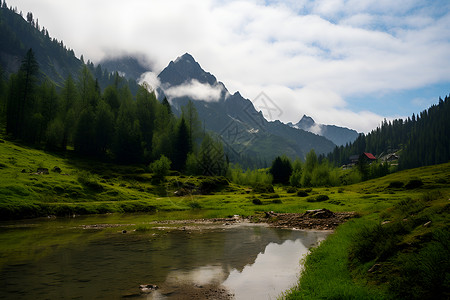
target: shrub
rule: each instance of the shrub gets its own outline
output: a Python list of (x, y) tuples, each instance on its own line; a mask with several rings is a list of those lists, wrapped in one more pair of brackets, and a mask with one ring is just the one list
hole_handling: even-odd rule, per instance
[(261, 200), (257, 198), (254, 198), (252, 201), (253, 204), (258, 205), (262, 205), (263, 204)]
[(155, 161), (149, 165), (150, 170), (154, 173), (154, 179), (158, 181), (163, 181), (165, 177), (169, 174), (171, 162), (166, 156), (162, 155), (161, 155), (160, 159)]
[(267, 194), (261, 195), (263, 198), (268, 199), (275, 199), (280, 198), (279, 194), (275, 193), (270, 193), (272, 194)]
[(253, 192), (258, 193), (274, 193), (274, 189), (272, 185), (271, 184), (261, 183), (257, 183), (251, 188), (253, 188)]
[(297, 192), (297, 196), (300, 197), (307, 197), (309, 195), (306, 191), (302, 190), (301, 190)]
[(291, 186), (296, 187), (300, 187), (301, 185), (302, 172), (301, 169), (299, 170), (294, 170), (291, 175), (289, 179)]
[(202, 180), (199, 187), (200, 191), (204, 194), (208, 194), (219, 190), (229, 185), (228, 181), (225, 177), (221, 176), (216, 176), (218, 177), (208, 177)]
[(82, 171), (78, 173), (77, 179), (79, 183), (88, 188), (95, 191), (99, 192), (103, 191), (103, 186), (99, 183), (97, 181), (92, 175), (92, 174), (86, 171)]
[(329, 198), (327, 195), (317, 195), (319, 196), (309, 198), (308, 197), (307, 202), (322, 202), (330, 199)]
[(413, 179), (409, 181), (405, 186), (406, 189), (415, 189), (421, 187), (423, 184), (422, 180), (418, 179)]
[(199, 202), (195, 201), (193, 201), (189, 203), (189, 206), (193, 209), (200, 209), (202, 208)]
[(291, 187), (287, 187), (286, 192), (289, 193), (296, 193), (297, 191), (298, 190), (294, 187), (290, 186)]
[(392, 181), (391, 183), (390, 181), (388, 188), (402, 188), (404, 184), (402, 183), (404, 182), (398, 181)]

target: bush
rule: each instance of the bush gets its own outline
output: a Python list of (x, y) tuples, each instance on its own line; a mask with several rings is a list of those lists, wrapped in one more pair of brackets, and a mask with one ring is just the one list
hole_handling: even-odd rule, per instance
[(404, 182), (398, 181), (392, 181), (391, 183), (390, 181), (388, 188), (402, 188), (404, 184), (402, 183)]
[(229, 185), (229, 183), (227, 179), (226, 178), (222, 176), (217, 176), (219, 177), (208, 177), (202, 180), (200, 184), (199, 188), (202, 194), (208, 194), (219, 190)]
[(165, 177), (169, 174), (171, 162), (166, 156), (162, 155), (161, 155), (160, 159), (155, 161), (149, 165), (150, 170), (154, 173), (154, 178), (158, 181), (163, 181)]
[(92, 174), (86, 171), (82, 171), (78, 173), (77, 179), (79, 183), (83, 185), (83, 186), (95, 191), (99, 192), (103, 191), (103, 186), (99, 183), (97, 181), (92, 175)]
[(309, 195), (306, 191), (302, 190), (301, 190), (297, 192), (297, 196), (300, 197), (307, 197)]
[(270, 193), (272, 194), (265, 194), (261, 195), (263, 198), (268, 199), (275, 199), (280, 198), (279, 194), (275, 193)]
[(271, 184), (261, 183), (257, 183), (251, 188), (253, 188), (253, 192), (258, 193), (274, 193), (274, 189), (272, 185)]
[(309, 198), (308, 197), (307, 202), (322, 202), (330, 199), (329, 198), (327, 195), (317, 195), (319, 196)]
[(406, 189), (415, 189), (421, 187), (423, 184), (422, 180), (418, 179), (413, 179), (409, 181), (405, 186)]
[(261, 200), (257, 198), (254, 198), (252, 201), (253, 204), (258, 205), (262, 205), (263, 204)]
[(291, 187), (287, 187), (286, 192), (289, 193), (296, 193), (297, 191), (298, 190), (294, 187), (290, 186)]
[(200, 209), (202, 208), (199, 202), (195, 201), (193, 201), (189, 203), (189, 206), (193, 209)]

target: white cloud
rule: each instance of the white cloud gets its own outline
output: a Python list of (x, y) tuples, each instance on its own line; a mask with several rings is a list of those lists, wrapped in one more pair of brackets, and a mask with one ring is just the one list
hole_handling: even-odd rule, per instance
[[(186, 52), (191, 53), (204, 69), (214, 74), (233, 93), (239, 89), (244, 97), (251, 99), (264, 90), (284, 112), (282, 122), (295, 121), (306, 112), (322, 123), (344, 125), (360, 131), (367, 131), (377, 126), (383, 117), (373, 112), (361, 112), (347, 105), (346, 98), (357, 96), (372, 102), (376, 95), (425, 87), (431, 84), (450, 82), (450, 15), (450, 5), (448, 1), (407, 0), (403, 1), (381, 0), (268, 1), (248, 0), (158, 1), (80, 0), (75, 2), (46, 0), (8, 0), (8, 4), (33, 13), (55, 38), (61, 39), (78, 54), (97, 62), (104, 56), (113, 53), (143, 53), (149, 57), (154, 71), (159, 72), (173, 59)], [(190, 88), (214, 101), (218, 91), (193, 83)], [(194, 95), (182, 86), (172, 93)]]
[(162, 85), (158, 77), (158, 74), (153, 72), (147, 72), (143, 74), (142, 74), (138, 81), (140, 85), (141, 84), (146, 83), (149, 87), (151, 90), (155, 90)]
[(195, 100), (202, 100), (206, 101), (211, 102), (219, 101), (221, 96), (222, 89), (222, 85), (216, 85), (212, 86), (206, 83), (201, 83), (197, 80), (193, 79), (189, 83), (169, 88), (164, 90), (165, 94), (170, 98), (174, 98), (186, 96)]

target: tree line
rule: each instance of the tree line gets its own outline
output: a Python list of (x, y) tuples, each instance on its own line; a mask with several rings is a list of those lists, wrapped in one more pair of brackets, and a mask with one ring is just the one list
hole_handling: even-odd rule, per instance
[(345, 146), (336, 147), (333, 152), (326, 156), (330, 162), (338, 166), (349, 163), (349, 157), (352, 155), (358, 155), (364, 152), (370, 152), (378, 156), (394, 152), (400, 153), (399, 164), (399, 169), (406, 169), (429, 165), (444, 163), (450, 161), (450, 99), (447, 95), (445, 99), (439, 98), (438, 104), (433, 105), (429, 108), (416, 115), (414, 114), (405, 120), (401, 119), (396, 119), (391, 122), (385, 120), (381, 125), (366, 135), (362, 134), (352, 143)]
[(98, 81), (93, 75), (88, 65), (84, 64), (76, 78), (69, 75), (60, 89), (53, 82), (40, 76), (39, 69), (33, 50), (29, 49), (22, 62), (19, 71), (8, 78), (0, 71), (0, 120), (6, 132), (11, 138), (54, 151), (66, 151), (70, 149), (82, 156), (124, 164), (137, 163), (147, 164), (164, 156), (171, 161), (171, 169), (198, 174), (206, 174), (225, 175), (227, 166), (226, 157), (219, 139), (207, 132), (203, 132), (194, 104), (190, 101), (183, 109), (180, 117), (175, 116), (167, 99), (160, 102), (146, 84), (139, 86), (135, 96), (131, 93), (128, 81), (115, 73), (112, 83), (102, 90)]

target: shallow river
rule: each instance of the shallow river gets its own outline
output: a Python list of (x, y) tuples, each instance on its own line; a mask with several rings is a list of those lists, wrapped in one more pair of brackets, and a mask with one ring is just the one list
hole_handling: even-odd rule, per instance
[[(181, 299), (215, 297), (223, 300), (223, 295), (234, 294), (234, 299), (274, 299), (287, 289), (296, 284), (300, 269), (300, 260), (310, 247), (326, 238), (328, 232), (286, 230), (251, 224), (222, 226), (184, 230), (169, 228), (149, 229), (133, 231), (133, 225), (123, 225), (111, 228), (94, 225), (98, 220), (83, 217), (76, 220), (35, 220), (0, 224), (0, 299), (119, 299), (124, 297), (142, 299)], [(156, 284), (161, 288), (148, 294), (140, 294), (140, 284)], [(100, 224), (109, 224), (107, 218)], [(127, 233), (122, 233), (123, 228), (128, 228)]]

